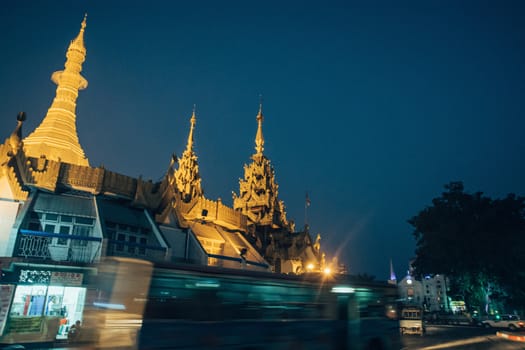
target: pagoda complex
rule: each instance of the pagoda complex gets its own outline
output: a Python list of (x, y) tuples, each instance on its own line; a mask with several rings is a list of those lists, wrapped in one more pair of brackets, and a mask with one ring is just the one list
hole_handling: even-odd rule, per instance
[(79, 141), (76, 126), (76, 108), (78, 92), (89, 85), (81, 74), (86, 55), (84, 40), (86, 21), (84, 17), (79, 33), (67, 48), (65, 68), (52, 74), (52, 81), (58, 85), (51, 105), (39, 126), (24, 138), (23, 133), (24, 113), (18, 114), (15, 129), (0, 147), (0, 257), (24, 258), (32, 261), (94, 263), (106, 256), (122, 256), (165, 261), (300, 274), (304, 272), (324, 270), (324, 255), (321, 251), (319, 241), (313, 242), (307, 229), (296, 233), (293, 222), (287, 219), (283, 201), (279, 199), (274, 167), (264, 153), (263, 113), (261, 104), (256, 119), (255, 150), (250, 163), (244, 166), (244, 178), (240, 180), (238, 194), (233, 193), (233, 206), (205, 197), (194, 147), (197, 117), (194, 109), (189, 121), (189, 132), (186, 147), (180, 157), (173, 154), (162, 180), (154, 182), (128, 176), (90, 165)]

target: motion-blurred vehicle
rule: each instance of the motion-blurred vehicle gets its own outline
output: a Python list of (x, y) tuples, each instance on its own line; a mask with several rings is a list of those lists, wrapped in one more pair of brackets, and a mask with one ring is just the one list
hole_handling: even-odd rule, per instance
[(421, 307), (415, 306), (404, 306), (401, 311), (401, 315), (399, 320), (400, 332), (402, 334), (414, 334), (423, 335), (425, 332), (425, 328), (423, 320), (423, 311)]
[(424, 317), (424, 321), (429, 324), (436, 324), (459, 325), (479, 325), (480, 321), (467, 313), (461, 313), (439, 312), (435, 312), (431, 313), (425, 313)]
[(521, 320), (517, 315), (503, 315), (499, 316), (494, 317), (496, 318), (481, 321), (481, 325), (486, 328), (501, 328), (508, 329), (512, 331), (520, 329), (525, 329), (525, 321)]
[(100, 350), (121, 348), (137, 350), (183, 349), (190, 350), (226, 349), (230, 350), (271, 348), (276, 349), (300, 348), (305, 350), (362, 349), (400, 349), (401, 345), (396, 309), (397, 287), (381, 282), (364, 282), (351, 276), (317, 274), (289, 275), (215, 267), (143, 261), (113, 257), (99, 266), (97, 278), (93, 278), (90, 293), (93, 297), (84, 317), (85, 330), (93, 330), (90, 343)]

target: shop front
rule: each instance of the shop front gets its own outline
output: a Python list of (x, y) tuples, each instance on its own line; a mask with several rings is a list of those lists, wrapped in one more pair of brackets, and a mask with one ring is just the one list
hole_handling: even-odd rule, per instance
[(7, 269), (4, 261), (3, 276), (0, 282), (1, 295), (0, 302), (0, 344), (29, 343), (50, 343), (62, 339), (66, 339), (69, 328), (77, 321), (82, 321), (87, 289), (87, 282), (90, 269), (76, 266), (34, 264), (11, 262)]

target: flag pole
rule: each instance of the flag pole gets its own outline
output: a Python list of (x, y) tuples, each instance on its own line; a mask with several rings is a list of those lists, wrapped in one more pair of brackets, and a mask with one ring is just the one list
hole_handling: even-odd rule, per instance
[(310, 201), (309, 197), (308, 192), (306, 192), (305, 199), (305, 231), (307, 231), (309, 230), (308, 221), (308, 208), (310, 205)]

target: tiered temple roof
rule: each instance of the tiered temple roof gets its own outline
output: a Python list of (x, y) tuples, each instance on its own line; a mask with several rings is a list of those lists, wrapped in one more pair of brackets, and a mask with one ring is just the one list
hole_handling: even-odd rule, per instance
[(293, 231), (293, 226), (287, 221), (283, 201), (278, 199), (278, 186), (275, 179), (275, 173), (270, 161), (263, 153), (264, 149), (264, 140), (262, 128), (263, 119), (262, 104), (261, 104), (256, 118), (258, 125), (255, 140), (255, 147), (256, 153), (251, 156), (252, 162), (248, 165), (244, 165), (244, 179), (239, 180), (239, 195), (233, 194), (233, 205), (234, 209), (239, 210), (248, 217), (251, 223), (261, 226), (270, 226), (273, 228), (288, 228)]
[[(318, 241), (314, 246), (308, 231), (294, 233), (294, 224), (287, 220), (283, 201), (279, 200), (275, 172), (268, 158), (263, 154), (264, 148), (262, 104), (257, 115), (257, 130), (255, 140), (256, 153), (251, 156), (252, 163), (244, 166), (244, 177), (239, 184), (239, 195), (233, 194), (233, 208), (223, 204), (221, 200), (211, 200), (204, 197), (196, 154), (193, 148), (196, 119), (195, 109), (190, 119), (190, 128), (185, 151), (179, 159), (173, 156), (164, 178), (159, 182), (147, 181), (112, 172), (101, 167), (91, 168), (79, 142), (76, 127), (76, 101), (79, 90), (87, 87), (87, 81), (80, 74), (86, 55), (84, 43), (85, 16), (79, 33), (69, 46), (64, 70), (53, 73), (52, 80), (58, 85), (54, 100), (42, 122), (28, 137), (22, 140), (22, 127), (26, 114), (18, 114), (16, 128), (0, 147), (0, 199), (25, 202), (33, 191), (42, 191), (57, 195), (79, 191), (90, 195), (116, 199), (128, 208), (138, 208), (149, 213), (164, 235), (174, 234), (174, 229), (191, 230), (210, 256), (230, 255), (235, 258), (247, 256), (263, 266), (265, 260), (271, 262), (275, 271), (290, 272), (304, 271), (306, 265), (313, 262), (320, 269), (324, 262)], [(167, 237), (167, 242), (177, 242), (174, 238)]]

